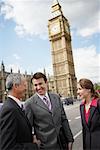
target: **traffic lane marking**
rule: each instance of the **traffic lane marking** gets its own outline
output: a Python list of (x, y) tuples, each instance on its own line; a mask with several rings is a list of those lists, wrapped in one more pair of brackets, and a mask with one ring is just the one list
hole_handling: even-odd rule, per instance
[(82, 130), (80, 130), (74, 137), (75, 140), (81, 133), (82, 135)]
[(75, 120), (82, 118), (79, 116), (74, 118), (77, 119)]

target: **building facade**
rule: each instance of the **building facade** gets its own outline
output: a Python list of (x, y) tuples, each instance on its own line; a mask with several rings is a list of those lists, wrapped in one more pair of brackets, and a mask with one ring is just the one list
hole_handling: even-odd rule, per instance
[[(1, 102), (5, 101), (7, 97), (6, 84), (6, 79), (7, 77), (10, 73), (14, 73), (13, 72), (12, 68), (10, 72), (6, 72), (5, 70), (5, 66), (3, 62), (1, 63), (0, 72), (0, 102)], [(25, 96), (23, 100), (24, 101), (28, 98), (32, 96), (34, 94), (34, 90), (32, 86), (31, 79), (33, 75), (31, 72), (31, 75), (27, 74), (26, 70), (24, 74), (23, 74), (26, 79), (27, 83), (27, 90), (25, 94)], [(48, 82), (48, 91), (54, 91), (54, 80), (53, 76), (49, 76), (49, 75), (50, 74), (46, 75), (46, 72), (44, 68), (43, 73), (47, 76)], [(21, 73), (19, 69), (18, 72), (19, 73)]]
[[(4, 63), (2, 61), (1, 65), (0, 74), (0, 102), (6, 101), (5, 100), (7, 96), (6, 85), (6, 80), (7, 76), (11, 73), (13, 73), (13, 72), (12, 68), (10, 72), (6, 72), (5, 69)], [(26, 97), (22, 100), (24, 100), (30, 97), (34, 92), (32, 89), (32, 86), (31, 82), (32, 74), (31, 75), (27, 75), (27, 72), (25, 72), (24, 76), (25, 76), (27, 83), (27, 90), (25, 96)], [(18, 73), (20, 73), (20, 70), (18, 70)]]

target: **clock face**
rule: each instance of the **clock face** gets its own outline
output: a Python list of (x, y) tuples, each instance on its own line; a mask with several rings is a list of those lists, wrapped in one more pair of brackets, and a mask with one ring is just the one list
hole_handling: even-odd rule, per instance
[(51, 32), (52, 36), (54, 34), (56, 34), (60, 32), (60, 24), (59, 23), (55, 23), (51, 25)]

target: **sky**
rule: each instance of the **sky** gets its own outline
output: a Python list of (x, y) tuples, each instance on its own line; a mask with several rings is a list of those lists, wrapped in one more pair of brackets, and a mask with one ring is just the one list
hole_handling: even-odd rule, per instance
[[(12, 67), (13, 72), (18, 72), (19, 68), (21, 73), (27, 71), (27, 75), (28, 74), (34, 73), (38, 71), (43, 71), (44, 67), (48, 75), (48, 72), (51, 76), (53, 73), (52, 65), (51, 48), (48, 35), (48, 21), (51, 17), (51, 7), (54, 0), (0, 0), (0, 63), (4, 63), (6, 71), (10, 71)], [(100, 10), (99, 6), (100, 2), (99, 0), (58, 0), (62, 8), (63, 14), (68, 20), (70, 25), (72, 40), (72, 47), (76, 76), (78, 80), (81, 78), (87, 78), (91, 79), (94, 83), (96, 82), (100, 82), (100, 24)]]

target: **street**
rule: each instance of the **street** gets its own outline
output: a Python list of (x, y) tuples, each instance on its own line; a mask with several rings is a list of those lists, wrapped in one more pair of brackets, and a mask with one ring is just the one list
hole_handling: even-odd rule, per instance
[(80, 102), (75, 102), (74, 105), (64, 105), (64, 108), (69, 122), (72, 132), (74, 136), (74, 141), (75, 139), (73, 146), (73, 150), (83, 150), (82, 145), (82, 130), (81, 123), (80, 112), (79, 108)]

